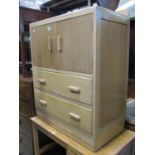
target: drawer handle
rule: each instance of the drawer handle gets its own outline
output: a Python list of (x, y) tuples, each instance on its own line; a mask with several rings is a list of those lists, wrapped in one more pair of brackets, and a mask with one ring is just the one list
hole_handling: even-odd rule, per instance
[(71, 112), (69, 114), (70, 118), (71, 118), (77, 121), (80, 121), (80, 116)]
[(39, 102), (42, 106), (46, 107), (47, 106), (47, 102), (45, 101), (40, 99)]
[(69, 88), (70, 92), (79, 94), (80, 92), (80, 88), (72, 86), (67, 87)]
[(51, 52), (52, 52), (52, 38), (50, 37), (48, 37), (48, 51)]
[(62, 52), (62, 36), (58, 35), (57, 38), (57, 48), (58, 52)]
[(43, 79), (39, 79), (37, 80), (40, 84), (45, 85), (46, 83), (47, 82)]

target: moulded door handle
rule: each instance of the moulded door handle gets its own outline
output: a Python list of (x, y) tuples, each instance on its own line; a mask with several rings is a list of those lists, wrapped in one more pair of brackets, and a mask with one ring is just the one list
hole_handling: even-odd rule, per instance
[(48, 51), (51, 52), (52, 52), (52, 38), (50, 37), (48, 37)]
[(62, 52), (62, 36), (58, 35), (57, 38), (57, 50), (60, 52)]

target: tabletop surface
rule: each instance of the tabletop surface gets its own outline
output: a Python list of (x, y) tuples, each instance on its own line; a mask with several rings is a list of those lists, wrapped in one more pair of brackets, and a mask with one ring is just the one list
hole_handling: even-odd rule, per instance
[(74, 140), (66, 135), (62, 132), (54, 125), (42, 119), (38, 116), (36, 116), (31, 118), (32, 122), (37, 126), (53, 136), (58, 139), (65, 143), (66, 145), (74, 149), (83, 154), (92, 155), (109, 155), (116, 154), (121, 150), (135, 138), (135, 133), (131, 131), (126, 129), (116, 137), (108, 143), (102, 147), (102, 148), (95, 152), (92, 151), (87, 148)]

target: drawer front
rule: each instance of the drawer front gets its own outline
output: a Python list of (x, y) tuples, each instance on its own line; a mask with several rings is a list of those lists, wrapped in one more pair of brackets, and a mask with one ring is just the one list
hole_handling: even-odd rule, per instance
[(20, 132), (19, 135), (19, 152), (24, 155), (33, 155), (33, 143), (31, 138)]
[(38, 114), (40, 114), (39, 113), (45, 117), (45, 119), (49, 120), (49, 117), (55, 117), (64, 121), (75, 127), (76, 127), (86, 132), (91, 133), (92, 131), (92, 110), (81, 106), (70, 102), (53, 96), (47, 93), (45, 93), (35, 89), (35, 98), (36, 110)]
[(20, 112), (19, 121), (19, 130), (23, 133), (31, 137), (32, 137), (32, 124), (30, 120), (30, 118), (23, 116)]
[(33, 73), (34, 83), (34, 87), (40, 89), (40, 90), (49, 91), (53, 93), (67, 97), (74, 100), (82, 102), (86, 104), (91, 105), (92, 103), (92, 78), (88, 78), (76, 76), (66, 75), (67, 74), (62, 74), (51, 72), (36, 70), (34, 70)]
[(29, 117), (33, 116), (34, 112), (33, 106), (31, 105), (32, 103), (33, 102), (29, 101), (23, 99), (19, 99), (19, 111), (25, 115), (25, 116)]

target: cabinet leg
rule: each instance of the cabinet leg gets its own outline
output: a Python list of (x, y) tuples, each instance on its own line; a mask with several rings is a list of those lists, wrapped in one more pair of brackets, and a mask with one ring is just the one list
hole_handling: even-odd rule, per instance
[(34, 145), (33, 143), (34, 147), (34, 155), (40, 155), (39, 142), (38, 134), (38, 130), (35, 124), (33, 123), (32, 122), (33, 134), (33, 141)]

